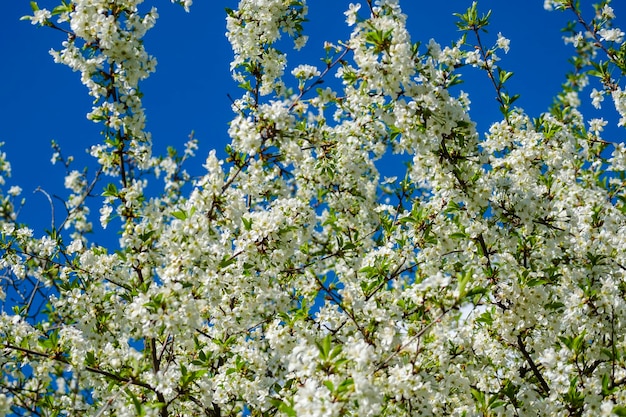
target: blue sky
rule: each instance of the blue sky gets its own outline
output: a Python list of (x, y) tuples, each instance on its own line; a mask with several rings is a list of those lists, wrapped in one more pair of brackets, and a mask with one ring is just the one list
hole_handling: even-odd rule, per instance
[[(52, 138), (61, 145), (65, 154), (76, 155), (76, 170), (91, 161), (84, 150), (101, 140), (100, 126), (87, 120), (84, 115), (91, 110), (91, 101), (77, 74), (53, 61), (47, 51), (59, 47), (65, 36), (48, 28), (38, 28), (18, 18), (30, 12), (29, 0), (11, 0), (4, 5), (0, 18), (0, 47), (4, 64), (0, 66), (0, 136), (13, 167), (13, 177), (8, 185), (20, 185), (27, 200), (20, 220), (45, 228), (50, 222), (50, 208), (44, 195), (32, 193), (39, 185), (51, 194), (67, 195), (63, 188), (63, 168), (50, 163)], [(162, 153), (169, 144), (181, 148), (192, 129), (201, 143), (196, 165), (199, 169), (208, 150), (216, 148), (221, 152), (227, 142), (227, 124), (232, 116), (228, 94), (237, 97), (240, 93), (228, 74), (231, 51), (225, 36), (225, 7), (235, 8), (237, 2), (196, 0), (189, 14), (167, 0), (145, 1), (158, 7), (160, 16), (156, 26), (147, 36), (145, 42), (147, 50), (158, 58), (157, 72), (141, 85), (148, 117), (148, 129), (153, 135), (155, 153)], [(511, 51), (502, 57), (501, 67), (516, 74), (507, 84), (510, 93), (522, 94), (517, 104), (534, 116), (547, 109), (564, 79), (573, 47), (563, 45), (560, 30), (573, 14), (543, 11), (543, 0), (520, 2), (484, 0), (477, 2), (481, 11), (493, 10), (490, 30), (484, 40), (488, 46), (494, 43), (498, 32), (511, 39)], [(426, 43), (431, 37), (446, 45), (462, 36), (455, 26), (454, 12), (462, 12), (471, 5), (471, 0), (437, 2), (429, 0), (401, 0), (413, 41)], [(309, 0), (310, 20), (304, 28), (311, 37), (305, 53), (287, 55), (291, 65), (306, 63), (321, 65), (323, 40), (335, 41), (347, 38), (349, 31), (344, 22), (343, 13), (350, 1), (326, 0)], [(472, 101), (472, 115), (483, 133), (500, 115), (493, 90), (484, 74), (476, 70), (465, 72), (463, 90), (468, 92)], [(618, 0), (613, 6), (620, 22), (626, 17), (626, 4)], [(40, 6), (51, 8), (57, 3), (50, 0), (39, 0)], [(587, 13), (592, 13), (590, 2), (584, 1)], [(621, 140), (617, 133), (608, 140)]]

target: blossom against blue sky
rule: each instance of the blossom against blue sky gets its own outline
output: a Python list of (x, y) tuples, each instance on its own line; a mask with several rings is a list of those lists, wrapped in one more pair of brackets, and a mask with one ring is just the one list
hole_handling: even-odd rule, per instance
[[(55, 64), (47, 51), (60, 48), (65, 34), (48, 28), (38, 28), (18, 18), (31, 12), (28, 0), (8, 2), (0, 16), (0, 48), (6, 61), (0, 67), (2, 128), (0, 138), (13, 166), (12, 184), (20, 184), (26, 201), (24, 216), (41, 217), (42, 226), (49, 224), (49, 205), (43, 194), (32, 194), (39, 186), (50, 193), (63, 195), (63, 167), (51, 165), (51, 140), (58, 142), (66, 155), (75, 155), (78, 169), (91, 161), (85, 149), (101, 141), (100, 126), (85, 119), (93, 104), (78, 76), (65, 66)], [(156, 25), (145, 38), (146, 50), (158, 59), (157, 71), (142, 84), (148, 129), (152, 135), (155, 153), (164, 153), (167, 146), (181, 147), (192, 130), (201, 142), (197, 169), (209, 150), (215, 148), (221, 152), (228, 141), (228, 123), (233, 117), (230, 97), (238, 97), (240, 91), (230, 75), (231, 50), (225, 35), (225, 7), (237, 7), (234, 1), (196, 1), (188, 14), (182, 8), (164, 1), (156, 3), (160, 15)], [(478, 3), (479, 12), (492, 11), (491, 26), (483, 38), (487, 46), (510, 39), (509, 52), (502, 56), (501, 66), (515, 74), (507, 84), (510, 93), (522, 95), (516, 103), (534, 117), (548, 108), (570, 68), (568, 61), (574, 48), (563, 44), (561, 28), (574, 17), (566, 12), (547, 12), (540, 0), (526, 3), (485, 0)], [(323, 69), (323, 42), (345, 40), (350, 35), (344, 13), (350, 3), (331, 0), (309, 1), (309, 21), (305, 25), (305, 32), (311, 37), (304, 51), (288, 53), (289, 69), (301, 64), (311, 64)], [(422, 41), (423, 49), (432, 37), (444, 46), (461, 38), (453, 13), (462, 12), (472, 4), (470, 0), (450, 2), (406, 1), (400, 2), (408, 18), (408, 28), (414, 41)], [(483, 71), (472, 70), (463, 72), (464, 83), (457, 88), (467, 92), (472, 103), (471, 113), (481, 133), (501, 116), (492, 86)], [(626, 7), (616, 1), (613, 7), (620, 23)], [(41, 7), (54, 7), (55, 1), (41, 0)], [(589, 5), (586, 10), (592, 15), (593, 11)]]

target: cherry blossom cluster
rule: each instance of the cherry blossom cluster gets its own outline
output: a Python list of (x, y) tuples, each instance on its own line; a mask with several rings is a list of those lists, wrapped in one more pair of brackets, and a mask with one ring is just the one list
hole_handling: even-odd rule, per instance
[[(100, 167), (91, 180), (56, 148), (53, 160), (66, 166), (67, 220), (42, 238), (17, 222), (19, 187), (0, 193), (1, 264), (8, 280), (32, 285), (25, 294), (0, 286), (0, 296), (22, 301), (0, 312), (0, 414), (155, 416), (468, 416), (626, 416), (626, 149), (618, 140), (603, 137), (608, 122), (600, 118), (585, 119), (580, 109), (585, 97), (599, 109), (610, 96), (622, 129), (626, 119), (626, 88), (617, 74), (626, 74), (626, 46), (608, 1), (600, 3), (590, 21), (573, 0), (545, 1), (545, 8), (569, 12), (575, 21), (564, 40), (575, 47), (572, 74), (550, 110), (533, 118), (517, 106), (506, 82), (514, 74), (501, 67), (498, 55), (514, 47), (502, 32), (488, 38), (489, 13), (481, 13), (476, 2), (457, 18), (464, 37), (446, 47), (434, 40), (420, 46), (412, 40), (398, 0), (368, 0), (345, 6), (350, 39), (324, 45), (323, 65), (289, 65), (280, 36), (291, 36), (295, 49), (305, 47), (307, 6), (305, 0), (241, 0), (236, 10), (227, 10), (226, 28), (234, 52), (231, 73), (243, 92), (234, 102), (225, 159), (212, 150), (204, 160), (204, 174), (192, 179), (182, 167), (198, 148), (193, 134), (181, 156), (172, 148), (165, 157), (152, 157), (139, 85), (154, 69), (156, 61), (144, 49), (140, 38), (156, 23), (156, 9), (140, 15), (137, 0), (71, 0), (50, 11), (35, 7), (31, 22), (67, 31), (68, 39), (54, 59), (78, 71), (97, 103), (88, 117), (104, 124), (105, 141), (91, 150)], [(470, 97), (456, 88), (466, 71), (481, 71), (491, 82), (503, 118), (479, 133), (469, 113)], [(101, 223), (119, 232), (120, 249), (100, 247), (89, 239), (91, 211), (98, 210)], [(391, 158), (406, 162), (393, 178), (383, 178), (378, 169)], [(11, 171), (5, 155), (0, 155), (0, 186)], [(145, 189), (162, 178), (161, 193), (148, 197)], [(101, 189), (101, 201), (91, 197)]]

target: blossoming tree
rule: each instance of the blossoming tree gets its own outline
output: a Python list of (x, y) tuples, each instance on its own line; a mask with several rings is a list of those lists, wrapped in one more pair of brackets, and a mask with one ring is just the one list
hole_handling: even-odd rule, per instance
[[(626, 93), (619, 78), (626, 72), (626, 47), (608, 1), (595, 5), (595, 15), (586, 16), (574, 0), (547, 0), (544, 7), (569, 12), (574, 20), (566, 35), (576, 48), (572, 71), (550, 111), (533, 119), (516, 106), (505, 85), (512, 74), (499, 66), (497, 54), (510, 47), (502, 35), (492, 47), (481, 37), (490, 17), (474, 5), (456, 17), (465, 36), (450, 47), (412, 43), (398, 0), (367, 0), (345, 6), (351, 36), (342, 43), (325, 45), (324, 67), (303, 65), (291, 68), (277, 44), (281, 36), (292, 38), (296, 48), (306, 47), (305, 0), (241, 0), (237, 10), (227, 10), (227, 35), (233, 49), (232, 72), (242, 91), (234, 100), (227, 159), (208, 154), (202, 177), (190, 178), (183, 166), (197, 148), (193, 137), (180, 155), (152, 156), (139, 85), (156, 67), (140, 39), (156, 23), (157, 11), (138, 12), (139, 0), (64, 0), (52, 10), (33, 5), (32, 23), (67, 32), (67, 39), (53, 59), (79, 72), (96, 104), (87, 117), (103, 125), (103, 142), (90, 150), (100, 169), (94, 174), (70, 170), (65, 182), (72, 195), (66, 200), (67, 219), (42, 238), (17, 221), (13, 188), (3, 192), (1, 218), (2, 299), (6, 300), (0, 316), (0, 415), (81, 416), (392, 416), (435, 415), (570, 416), (626, 415), (626, 151), (623, 143), (602, 138), (604, 119), (587, 119), (578, 111), (582, 99), (611, 112), (612, 100), (622, 128), (626, 123)], [(479, 67), (492, 84), (503, 117), (482, 136), (468, 115), (468, 97), (454, 88), (464, 67)], [(119, 227), (121, 250), (99, 247), (89, 240), (92, 210), (99, 210), (102, 226)], [(397, 178), (381, 179), (377, 163), (394, 153), (405, 159)], [(3, 155), (0, 168), (7, 177), (11, 168)], [(320, 82), (336, 75), (336, 89)], [(295, 75), (298, 85), (289, 85), (285, 71)], [(58, 148), (55, 159), (68, 163)], [(187, 10), (192, 0), (177, 0)]]

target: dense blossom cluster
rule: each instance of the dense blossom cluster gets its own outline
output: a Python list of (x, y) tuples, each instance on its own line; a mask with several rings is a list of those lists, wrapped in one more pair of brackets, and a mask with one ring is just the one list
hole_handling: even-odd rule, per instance
[[(578, 109), (584, 99), (603, 110), (611, 100), (624, 126), (626, 118), (626, 92), (617, 75), (626, 73), (626, 48), (608, 1), (599, 4), (590, 22), (572, 0), (545, 1), (545, 8), (573, 12), (575, 21), (565, 39), (577, 47), (573, 70), (551, 110), (534, 119), (515, 106), (504, 84), (512, 74), (499, 67), (497, 53), (508, 53), (511, 43), (500, 32), (490, 48), (480, 39), (489, 17), (478, 13), (476, 4), (457, 17), (465, 38), (445, 48), (433, 40), (422, 48), (411, 41), (398, 0), (366, 1), (346, 6), (346, 21), (353, 31), (344, 43), (325, 45), (324, 68), (301, 64), (289, 71), (298, 81), (290, 87), (287, 57), (276, 45), (284, 34), (293, 38), (296, 48), (305, 47), (304, 25), (307, 8), (304, 0), (240, 0), (237, 10), (228, 10), (227, 33), (235, 54), (231, 68), (244, 93), (234, 102), (227, 159), (221, 160), (213, 150), (205, 159), (205, 174), (192, 180), (182, 167), (198, 147), (192, 137), (182, 155), (152, 156), (138, 84), (155, 69), (156, 60), (145, 51), (140, 38), (156, 23), (156, 9), (140, 15), (137, 0), (69, 0), (52, 10), (34, 9), (32, 23), (67, 31), (68, 39), (53, 58), (77, 71), (96, 103), (88, 118), (104, 125), (105, 141), (91, 150), (101, 169), (93, 176), (67, 168), (68, 219), (42, 238), (15, 220), (19, 187), (0, 194), (1, 265), (14, 286), (0, 286), (0, 295), (16, 307), (0, 312), (0, 415), (183, 416), (471, 416), (626, 416), (626, 149), (601, 137), (607, 121), (585, 118)], [(469, 114), (467, 94), (450, 92), (465, 67), (481, 69), (492, 82), (503, 118), (480, 136)], [(88, 241), (90, 207), (98, 210), (103, 227), (116, 215), (121, 221), (121, 251), (107, 250)], [(408, 162), (397, 178), (381, 178), (377, 165), (391, 154)], [(158, 197), (145, 196), (150, 172), (165, 182)], [(11, 172), (5, 154), (0, 155), (0, 185)], [(334, 74), (340, 79), (339, 87), (313, 88)], [(53, 162), (71, 163), (56, 147)], [(33, 300), (44, 293), (47, 304), (39, 310)], [(102, 189), (102, 202), (89, 196)], [(172, 1), (188, 8), (192, 1)]]

